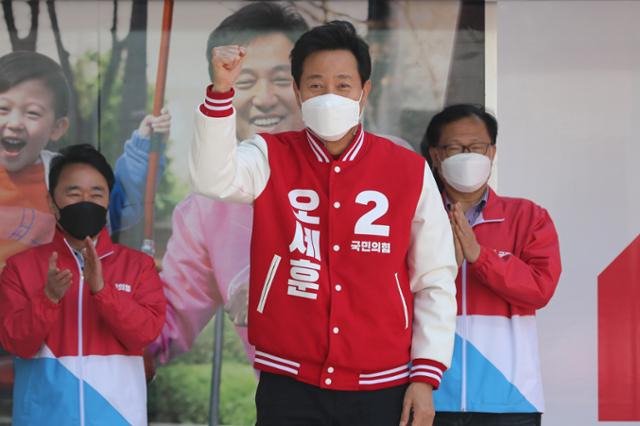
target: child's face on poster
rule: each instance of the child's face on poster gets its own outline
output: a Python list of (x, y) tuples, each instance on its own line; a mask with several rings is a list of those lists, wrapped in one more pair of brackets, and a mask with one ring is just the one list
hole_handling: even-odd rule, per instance
[(11, 172), (17, 172), (37, 162), (40, 157), (40, 153), (45, 147), (49, 141), (56, 141), (63, 136), (69, 126), (67, 117), (55, 118), (53, 92), (40, 80), (27, 80), (12, 87), (0, 94), (0, 166)]
[(293, 44), (283, 33), (274, 33), (258, 37), (248, 44), (246, 57), (243, 68), (235, 85), (236, 93), (234, 103), (237, 113), (237, 133), (240, 140), (246, 139), (256, 133), (265, 132), (274, 133), (291, 130), (299, 130), (304, 128), (292, 87), (292, 80), (289, 56)]

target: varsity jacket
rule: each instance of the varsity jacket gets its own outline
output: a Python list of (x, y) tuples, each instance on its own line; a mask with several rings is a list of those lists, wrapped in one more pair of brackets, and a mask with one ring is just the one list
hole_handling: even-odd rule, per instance
[(547, 304), (554, 292), (561, 272), (558, 238), (552, 221), (545, 209), (525, 199), (502, 197), (489, 188), (487, 203), (472, 226), (482, 252), (474, 263), (463, 262), (456, 282), (458, 309), (455, 345), (452, 366), (444, 375), (440, 389), (434, 396), (436, 411), (510, 413), (543, 412), (544, 406), (538, 350), (535, 312)]
[[(162, 263), (161, 277), (167, 302), (166, 322), (159, 337), (147, 349), (162, 364), (189, 350), (197, 337), (221, 305), (233, 316), (246, 312), (248, 301), (244, 292), (249, 284), (249, 258), (253, 209), (251, 205), (235, 203), (227, 203), (197, 194), (190, 194), (176, 206), (172, 214), (172, 231)], [(247, 326), (236, 326), (236, 330), (244, 345), (249, 361), (254, 362), (254, 348), (248, 343)], [(413, 149), (407, 142), (396, 137), (388, 137), (393, 142), (408, 149)]]
[[(140, 252), (112, 243), (104, 228), (98, 236), (96, 249), (102, 263), (104, 288), (94, 295), (82, 279), (81, 265), (61, 232), (57, 230), (51, 243), (29, 249), (9, 258), (0, 278), (0, 341), (3, 347), (15, 355), (15, 380), (13, 400), (13, 425), (146, 425), (146, 388), (142, 351), (159, 333), (164, 321), (165, 302), (160, 281), (153, 260)], [(44, 294), (49, 258), (55, 250), (58, 254), (58, 268), (73, 271), (73, 283), (58, 303), (54, 303)]]
[(261, 370), (285, 375), (322, 388), (341, 390), (370, 390), (393, 386), (412, 380), (427, 382), (437, 387), (451, 359), (455, 322), (455, 259), (450, 225), (434, 180), (424, 160), (416, 154), (358, 128), (351, 145), (335, 160), (310, 131), (257, 135), (238, 146), (236, 142), (235, 113), (231, 105), (233, 93), (218, 94), (208, 88), (207, 98), (197, 114), (195, 140), (190, 153), (189, 168), (195, 190), (204, 195), (234, 202), (253, 203), (254, 207), (251, 253), (249, 304), (249, 340), (256, 348), (255, 367)]

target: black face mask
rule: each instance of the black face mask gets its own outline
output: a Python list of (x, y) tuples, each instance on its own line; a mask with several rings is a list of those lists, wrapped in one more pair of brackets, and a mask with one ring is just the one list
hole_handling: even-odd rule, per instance
[(103, 207), (95, 203), (84, 201), (68, 205), (59, 210), (60, 217), (57, 221), (63, 229), (76, 239), (83, 240), (88, 236), (92, 238), (98, 234), (106, 224), (106, 218), (107, 210)]

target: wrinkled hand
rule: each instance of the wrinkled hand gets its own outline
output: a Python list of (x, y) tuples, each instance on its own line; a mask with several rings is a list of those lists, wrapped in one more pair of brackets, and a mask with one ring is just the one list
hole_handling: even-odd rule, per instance
[(58, 254), (57, 252), (53, 252), (49, 259), (48, 267), (47, 280), (44, 291), (46, 295), (52, 302), (57, 303), (62, 299), (72, 282), (72, 273), (69, 269), (61, 270), (57, 267)]
[[(432, 394), (433, 388), (430, 384), (419, 382), (414, 382), (410, 384), (405, 393), (402, 413), (400, 421), (400, 426), (432, 426), (435, 415), (435, 411)], [(408, 422), (411, 417), (411, 423)]]
[(88, 284), (92, 294), (98, 293), (104, 286), (102, 271), (102, 266), (94, 245), (90, 237), (86, 237), (84, 241), (84, 248), (82, 249), (82, 253), (84, 260), (84, 279)]
[(459, 239), (455, 231), (454, 226), (452, 214), (450, 211), (449, 216), (449, 217), (453, 235), (455, 253), (456, 261), (458, 267), (461, 267), (464, 259), (464, 253), (463, 255), (461, 244)]
[[(480, 255), (481, 247), (478, 243), (472, 228), (469, 224), (459, 203), (455, 203), (452, 207), (451, 216), (452, 226), (454, 234), (454, 240), (457, 239), (462, 253), (464, 257), (468, 262), (472, 263), (476, 261)], [(456, 251), (456, 257), (458, 257), (458, 253)], [(460, 260), (458, 264), (462, 264)]]
[(212, 56), (211, 63), (214, 89), (216, 92), (223, 93), (229, 91), (234, 85), (241, 70), (246, 54), (246, 48), (236, 45), (229, 45), (227, 46), (214, 47), (212, 50)]
[(162, 134), (166, 138), (170, 134), (171, 120), (171, 116), (167, 108), (163, 108), (159, 116), (148, 115), (142, 120), (139, 126), (138, 131), (139, 136), (143, 138), (149, 138), (151, 134)]

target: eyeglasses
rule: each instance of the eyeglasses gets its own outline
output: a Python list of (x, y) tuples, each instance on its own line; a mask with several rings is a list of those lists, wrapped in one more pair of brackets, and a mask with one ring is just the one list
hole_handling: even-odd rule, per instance
[(447, 157), (455, 155), (466, 152), (474, 153), (484, 155), (486, 154), (491, 144), (487, 143), (475, 143), (468, 145), (452, 144), (440, 146), (436, 147), (444, 152)]

